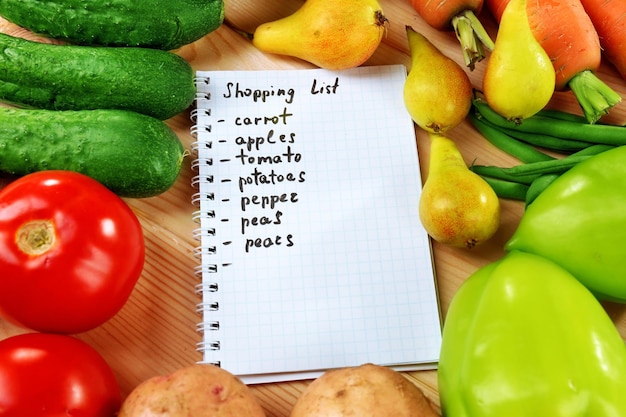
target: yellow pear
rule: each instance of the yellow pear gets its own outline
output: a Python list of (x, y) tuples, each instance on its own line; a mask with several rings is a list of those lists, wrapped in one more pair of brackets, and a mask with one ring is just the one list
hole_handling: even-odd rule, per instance
[(473, 91), (469, 78), (462, 67), (444, 54), (426, 38), (408, 25), (406, 29), (411, 55), (411, 66), (404, 85), (404, 102), (407, 110), (416, 124), (425, 130), (437, 133), (444, 133), (457, 125), (465, 119), (471, 107)]
[(486, 181), (467, 167), (454, 141), (442, 135), (429, 133), (431, 143), (430, 154), (430, 164), (427, 178), (424, 184), (419, 203), (419, 213), (422, 224), (427, 232), (435, 241), (457, 247), (473, 248), (492, 237), (499, 228), (500, 218), (500, 202), (494, 191)]
[(535, 114), (547, 104), (553, 95), (555, 84), (555, 70), (549, 57), (534, 36), (529, 23), (527, 11), (527, 0), (511, 0), (506, 7), (502, 15), (493, 51), (488, 60), (483, 81), (483, 92), (488, 103), (494, 110), (507, 119), (520, 123), (525, 119)]
[(377, 0), (307, 0), (295, 13), (276, 21), (265, 23), (256, 28), (252, 36), (253, 43), (260, 51), (296, 57), (314, 64), (318, 67), (335, 70), (357, 67), (370, 58), (380, 44), (385, 31), (385, 25), (387, 21)]

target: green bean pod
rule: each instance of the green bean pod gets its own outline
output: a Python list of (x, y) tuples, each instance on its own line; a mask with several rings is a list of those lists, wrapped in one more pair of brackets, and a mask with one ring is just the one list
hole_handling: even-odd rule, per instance
[(555, 158), (538, 150), (532, 146), (509, 135), (507, 133), (470, 112), (469, 118), (474, 126), (488, 141), (501, 150), (525, 163), (543, 161), (554, 159)]
[(512, 167), (506, 167), (475, 165), (471, 166), (472, 170), (479, 175), (483, 176), (487, 176), (508, 181), (514, 181), (529, 185), (538, 177), (545, 174), (562, 173), (583, 161), (591, 157), (593, 155), (573, 155), (563, 158), (517, 165)]
[(473, 102), (474, 108), (488, 121), (502, 128), (532, 133), (537, 133), (567, 139), (593, 143), (599, 143), (617, 146), (626, 145), (626, 128), (621, 126), (605, 124), (593, 124), (559, 119), (537, 115), (529, 117), (518, 123), (508, 120), (491, 109), (486, 101), (480, 98), (475, 98)]
[(560, 176), (561, 174), (551, 173), (549, 174), (545, 174), (538, 177), (528, 186), (527, 192), (525, 195), (525, 207), (527, 208), (546, 188)]
[(523, 201), (525, 201), (529, 186), (515, 181), (509, 181), (501, 179), (494, 178), (486, 176), (482, 176), (483, 180), (485, 180), (492, 188), (496, 194), (499, 198)]

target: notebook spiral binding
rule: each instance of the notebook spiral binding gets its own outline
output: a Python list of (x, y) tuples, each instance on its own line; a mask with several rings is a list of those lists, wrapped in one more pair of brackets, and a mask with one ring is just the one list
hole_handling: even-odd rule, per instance
[[(192, 194), (191, 201), (196, 208), (192, 215), (192, 219), (199, 226), (193, 230), (193, 238), (199, 243), (194, 249), (194, 256), (198, 261), (198, 265), (194, 268), (194, 273), (198, 280), (194, 291), (203, 299), (196, 306), (196, 311), (203, 319), (197, 324), (196, 329), (202, 336), (202, 341), (198, 343), (196, 349), (204, 354), (208, 351), (220, 351), (219, 333), (220, 327), (220, 321), (207, 318), (210, 314), (219, 310), (219, 302), (211, 299), (210, 295), (219, 292), (219, 283), (204, 279), (208, 275), (217, 273), (219, 265), (207, 262), (208, 256), (216, 253), (216, 247), (212, 245), (202, 245), (202, 238), (215, 236), (215, 227), (201, 226), (201, 219), (211, 219), (215, 217), (215, 212), (211, 210), (202, 211), (200, 207), (200, 201), (205, 199), (214, 200), (214, 193), (201, 191), (201, 185), (212, 184), (214, 178), (210, 175), (200, 175), (200, 165), (213, 165), (213, 160), (202, 152), (200, 148), (204, 150), (211, 149), (213, 143), (209, 140), (200, 140), (202, 133), (211, 133), (211, 125), (200, 121), (206, 116), (211, 116), (211, 110), (207, 104), (211, 99), (211, 91), (206, 91), (211, 79), (207, 77), (196, 77), (194, 81), (197, 91), (190, 117), (192, 124), (190, 133), (194, 140), (191, 145), (192, 153), (195, 157), (191, 164), (192, 170), (197, 174), (192, 177), (191, 186), (198, 191)], [(219, 360), (209, 361), (205, 360), (201, 362), (218, 366), (222, 365)], [(198, 104), (204, 100), (203, 106)]]

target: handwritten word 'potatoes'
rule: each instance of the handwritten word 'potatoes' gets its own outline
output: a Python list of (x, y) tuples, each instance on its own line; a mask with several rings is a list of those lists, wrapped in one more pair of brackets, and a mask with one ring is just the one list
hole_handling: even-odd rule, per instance
[(302, 183), (306, 181), (305, 177), (307, 172), (301, 171), (298, 173), (291, 173), (291, 172), (283, 174), (277, 173), (273, 169), (268, 173), (260, 172), (256, 166), (249, 176), (240, 176), (238, 181), (239, 189), (242, 194), (247, 185), (259, 186), (262, 185), (274, 185), (285, 182), (295, 182)]

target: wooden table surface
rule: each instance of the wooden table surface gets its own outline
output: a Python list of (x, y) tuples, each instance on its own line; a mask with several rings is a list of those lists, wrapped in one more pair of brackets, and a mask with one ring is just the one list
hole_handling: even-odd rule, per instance
[[(138, 383), (154, 375), (165, 374), (198, 361), (201, 355), (195, 349), (200, 336), (196, 331), (196, 324), (200, 319), (194, 308), (200, 297), (194, 292), (196, 281), (193, 271), (198, 261), (193, 254), (194, 247), (191, 197), (194, 190), (190, 185), (192, 177), (191, 158), (187, 158), (179, 178), (173, 188), (158, 197), (126, 200), (140, 219), (145, 233), (147, 256), (145, 269), (129, 301), (119, 314), (97, 329), (78, 335), (98, 350), (110, 364), (117, 376), (124, 395), (128, 394)], [(465, 279), (478, 268), (502, 256), (504, 245), (515, 229), (523, 212), (523, 203), (502, 200), (502, 216), (500, 229), (490, 241), (472, 250), (457, 249), (433, 243), (434, 258), (442, 313), (444, 317), (454, 293)], [(248, 41), (224, 24), (218, 30), (176, 52), (189, 61), (196, 70), (229, 70), (295, 68), (310, 68), (310, 64), (296, 59), (261, 53)], [(404, 25), (410, 25), (429, 39), (442, 51), (462, 65), (462, 55), (453, 32), (438, 32), (427, 26), (413, 10), (408, 0), (379, 0), (389, 22), (388, 31), (379, 48), (366, 65), (391, 64), (411, 65)], [(246, 31), (253, 31), (258, 24), (289, 15), (303, 4), (303, 0), (226, 0), (226, 15), (229, 21)], [(468, 163), (510, 165), (516, 161), (489, 145), (467, 121), (450, 131), (449, 136), (456, 141)], [(253, 390), (269, 417), (287, 417), (296, 399), (310, 381), (254, 385)], [(407, 372), (408, 377), (439, 407), (436, 371)], [(166, 121), (178, 134), (188, 150), (191, 144), (189, 113), (186, 112)], [(599, 72), (602, 79), (626, 98), (626, 84), (611, 65), (604, 62)], [(580, 112), (571, 92), (555, 93), (550, 106)], [(606, 304), (607, 309), (622, 334), (626, 336), (626, 311), (622, 305)], [(423, 132), (417, 129), (417, 140), (424, 179), (428, 168), (429, 142)], [(0, 19), (0, 31), (19, 36), (36, 38), (31, 34)], [(626, 104), (622, 103), (611, 111), (608, 120), (626, 124)], [(475, 88), (481, 88), (485, 65), (483, 60), (469, 76)], [(0, 320), (0, 339), (26, 331)], [(480, 14), (480, 19), (495, 40), (495, 23), (487, 11)]]

